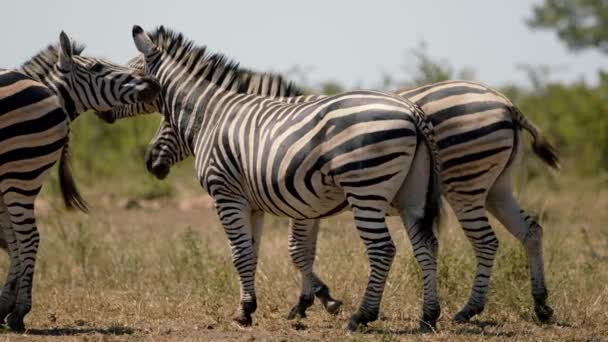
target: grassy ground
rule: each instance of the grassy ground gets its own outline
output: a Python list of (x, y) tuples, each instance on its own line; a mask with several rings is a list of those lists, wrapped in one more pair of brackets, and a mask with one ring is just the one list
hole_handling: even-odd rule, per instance
[[(467, 299), (473, 275), (474, 260), (470, 246), (451, 218), (445, 220), (440, 239), (440, 288), (442, 311), (437, 333), (420, 334), (416, 324), (421, 310), (421, 284), (417, 267), (399, 221), (391, 218), (390, 225), (398, 250), (385, 294), (380, 319), (364, 331), (348, 335), (342, 328), (360, 300), (365, 285), (368, 269), (364, 249), (347, 214), (323, 221), (316, 269), (330, 286), (334, 295), (345, 302), (342, 312), (335, 317), (323, 312), (318, 302), (309, 311), (308, 318), (295, 322), (284, 318), (297, 297), (299, 277), (288, 258), (286, 220), (267, 217), (257, 278), (258, 306), (252, 329), (241, 329), (232, 325), (230, 320), (238, 302), (237, 276), (232, 266), (227, 241), (215, 215), (195, 185), (173, 178), (175, 196), (158, 200), (144, 201), (129, 199), (120, 192), (125, 186), (89, 188), (84, 193), (94, 206), (91, 215), (67, 213), (48, 194), (38, 207), (42, 240), (35, 282), (33, 310), (25, 321), (29, 329), (24, 336), (7, 332), (0, 337), (9, 340), (214, 340), (394, 340), (476, 340), (499, 339), (532, 340), (579, 340), (602, 341), (608, 334), (608, 228), (608, 192), (579, 186), (574, 190), (543, 190), (548, 187), (531, 187), (518, 194), (525, 206), (540, 214), (545, 230), (545, 263), (551, 303), (556, 313), (555, 322), (547, 325), (537, 324), (533, 313), (525, 255), (519, 244), (501, 227), (495, 224), (501, 243), (486, 311), (469, 324), (457, 325), (449, 319)], [(1, 269), (6, 270), (6, 258), (2, 258)]]

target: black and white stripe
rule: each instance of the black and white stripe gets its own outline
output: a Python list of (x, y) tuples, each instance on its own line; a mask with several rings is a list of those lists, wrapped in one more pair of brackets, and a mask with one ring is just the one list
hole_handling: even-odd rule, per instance
[[(204, 48), (196, 48), (182, 36), (160, 27), (148, 37), (139, 27), (134, 27), (134, 38), (137, 48), (145, 55), (146, 70), (161, 82), (160, 108), (186, 149), (193, 154), (200, 183), (214, 199), (218, 213), (232, 246), (233, 260), (241, 280), (241, 305), (236, 321), (245, 325), (251, 324), (251, 316), (256, 307), (254, 280), (257, 256), (255, 238), (261, 228), (264, 212), (300, 220), (324, 217), (349, 209), (353, 211), (358, 231), (367, 248), (371, 266), (368, 286), (358, 311), (352, 316), (348, 327), (352, 329), (376, 319), (385, 282), (394, 254), (394, 245), (385, 223), (385, 217), (391, 205), (402, 210), (401, 217), (422, 220), (425, 210), (427, 187), (434, 184), (430, 179), (430, 158), (424, 147), (417, 150), (419, 137), (424, 137), (432, 147), (432, 136), (419, 135), (421, 131), (428, 132), (422, 113), (416, 106), (396, 96), (379, 92), (359, 91), (296, 104), (287, 104), (268, 97), (246, 94), (239, 69), (219, 55), (209, 55)], [(415, 155), (425, 172), (408, 174)], [(425, 184), (419, 193), (411, 193), (405, 184)], [(419, 205), (413, 213), (407, 212), (412, 201)], [(312, 283), (308, 284), (306, 297), (312, 298)]]
[[(552, 168), (558, 168), (556, 154), (537, 128), (525, 118), (513, 103), (497, 91), (477, 83), (462, 81), (447, 81), (416, 88), (400, 90), (395, 93), (411, 100), (421, 107), (432, 121), (440, 155), (442, 187), (443, 193), (453, 209), (475, 251), (478, 265), (471, 295), (467, 304), (454, 318), (458, 321), (466, 321), (484, 309), (493, 262), (498, 246), (498, 241), (488, 221), (486, 210), (490, 211), (524, 246), (528, 254), (535, 310), (539, 319), (543, 321), (550, 319), (553, 310), (546, 304), (547, 294), (542, 255), (542, 228), (522, 210), (513, 196), (512, 178), (516, 160), (521, 158), (521, 128), (530, 132), (533, 138), (533, 151)], [(166, 124), (151, 141), (147, 161), (147, 165), (161, 165), (167, 174), (171, 166), (188, 155), (186, 151), (179, 150), (174, 132)], [(292, 223), (295, 230), (302, 226), (298, 233), (309, 239), (308, 243), (294, 244), (302, 247), (292, 250), (299, 260), (313, 261), (315, 238), (308, 233), (318, 223), (313, 220)], [(416, 232), (410, 232), (415, 255), (423, 268), (423, 273), (435, 274), (436, 263), (425, 255), (426, 249), (420, 247), (427, 238)], [(331, 297), (325, 284), (313, 275), (317, 295), (330, 311), (335, 310), (335, 301)], [(425, 276), (425, 294), (431, 278)], [(295, 99), (282, 99), (293, 103)], [(313, 269), (311, 264), (305, 269)]]
[(31, 309), (32, 282), (37, 251), (40, 240), (34, 213), (34, 203), (50, 168), (59, 160), (60, 185), (67, 206), (86, 210), (86, 205), (76, 190), (68, 164), (69, 153), (67, 146), (70, 120), (76, 118), (79, 112), (91, 109), (106, 110), (114, 106), (149, 100), (157, 95), (159, 88), (157, 82), (145, 76), (139, 71), (114, 65), (99, 59), (80, 56), (81, 48), (74, 49), (67, 35), (61, 33), (61, 48), (50, 46), (25, 63), (21, 70), (0, 70), (0, 224), (10, 260), (10, 269), (0, 297), (0, 319), (4, 320), (8, 316), (7, 321), (12, 330), (24, 330), (23, 318)]

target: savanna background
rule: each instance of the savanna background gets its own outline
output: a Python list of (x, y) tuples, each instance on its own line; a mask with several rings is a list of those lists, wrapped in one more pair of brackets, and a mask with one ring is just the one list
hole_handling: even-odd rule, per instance
[[(421, 304), (421, 279), (399, 220), (389, 220), (398, 251), (385, 292), (380, 320), (355, 334), (344, 333), (343, 326), (358, 304), (366, 282), (368, 266), (364, 249), (348, 213), (322, 221), (315, 268), (345, 305), (338, 317), (325, 313), (317, 303), (311, 308), (307, 319), (287, 321), (284, 317), (297, 298), (300, 277), (288, 258), (286, 220), (267, 216), (257, 276), (258, 306), (252, 329), (240, 329), (230, 324), (231, 317), (238, 303), (238, 284), (226, 239), (208, 199), (195, 181), (191, 159), (176, 166), (166, 181), (158, 181), (144, 171), (143, 155), (159, 121), (157, 115), (127, 120), (108, 126), (92, 115), (83, 115), (73, 126), (73, 162), (78, 183), (91, 206), (90, 216), (63, 210), (54, 171), (37, 205), (42, 239), (36, 273), (33, 308), (26, 322), (29, 329), (24, 335), (0, 334), (0, 339), (45, 340), (49, 338), (96, 340), (292, 340), (296, 339), (373, 340), (483, 340), (490, 339), (603, 341), (608, 335), (608, 185), (608, 71), (598, 70), (595, 80), (553, 81), (553, 66), (521, 64), (518, 71), (526, 75), (527, 82), (515, 84), (488, 84), (503, 91), (545, 132), (562, 156), (562, 172), (555, 175), (528, 150), (517, 177), (516, 195), (525, 208), (537, 216), (545, 229), (544, 247), (546, 275), (556, 319), (550, 324), (539, 325), (533, 313), (526, 256), (521, 245), (493, 220), (501, 242), (486, 310), (469, 324), (455, 325), (450, 319), (467, 300), (474, 272), (473, 251), (447, 208), (440, 232), (439, 279), (442, 313), (437, 332), (421, 334), (417, 330)], [(532, 7), (524, 19), (530, 30), (553, 31), (571, 51), (590, 49), (608, 55), (608, 2), (601, 0), (547, 0)], [(452, 66), (449, 56), (430, 55), (427, 47), (433, 42), (404, 42), (404, 68), (384, 73), (380, 84), (361, 84), (366, 88), (394, 89), (452, 79), (476, 79), (475, 67), (460, 68)], [(284, 74), (309, 92), (330, 94), (353, 88), (334, 80), (309, 82), (306, 67), (295, 66)], [(0, 259), (0, 269), (7, 270), (7, 258)], [(533, 51), (521, 51), (522, 59)]]

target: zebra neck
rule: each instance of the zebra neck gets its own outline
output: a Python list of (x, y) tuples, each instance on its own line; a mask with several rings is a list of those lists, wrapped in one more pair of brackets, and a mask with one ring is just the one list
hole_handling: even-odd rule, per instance
[(168, 87), (164, 86), (161, 80), (161, 87), (168, 90), (162, 92), (161, 103), (162, 112), (168, 117), (177, 134), (186, 147), (193, 152), (197, 137), (206, 133), (216, 120), (216, 114), (213, 108), (218, 99), (216, 93), (222, 94), (226, 92), (206, 82), (197, 86), (192, 86), (180, 87), (181, 82), (166, 82), (173, 85)]
[(75, 120), (79, 115), (82, 110), (74, 98), (69, 90), (70, 89), (66, 82), (62, 79), (52, 70), (45, 70), (45, 72), (36, 72), (28, 68), (23, 68), (19, 70), (32, 78), (42, 83), (52, 90), (59, 99), (60, 103), (69, 117), (71, 121)]

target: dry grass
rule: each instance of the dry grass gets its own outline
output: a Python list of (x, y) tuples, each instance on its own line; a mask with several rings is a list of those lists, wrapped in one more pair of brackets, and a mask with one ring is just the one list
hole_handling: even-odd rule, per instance
[[(495, 223), (501, 241), (487, 310), (470, 324), (456, 325), (449, 319), (467, 299), (472, 279), (474, 260), (468, 243), (453, 221), (448, 220), (441, 235), (440, 282), (442, 313), (437, 333), (420, 334), (416, 329), (421, 307), (421, 285), (417, 267), (399, 221), (391, 219), (391, 227), (398, 250), (384, 298), (380, 319), (364, 332), (346, 334), (342, 328), (358, 303), (364, 288), (368, 269), (364, 250), (347, 214), (323, 221), (316, 269), (331, 287), (334, 294), (346, 303), (338, 317), (327, 315), (317, 303), (309, 311), (308, 318), (297, 322), (287, 321), (285, 316), (297, 297), (299, 277), (288, 258), (286, 220), (268, 217), (263, 238), (257, 282), (259, 308), (254, 316), (254, 328), (240, 329), (231, 324), (230, 319), (238, 303), (237, 276), (232, 266), (226, 238), (212, 210), (199, 207), (179, 210), (179, 198), (168, 199), (148, 206), (128, 210), (120, 199), (93, 195), (94, 191), (85, 192), (95, 207), (91, 216), (54, 210), (55, 203), (41, 213), (42, 243), (36, 277), (33, 309), (26, 321), (29, 331), (24, 335), (6, 333), (0, 337), (10, 340), (84, 339), (89, 340), (323, 340), (479, 340), (511, 338), (515, 340), (601, 340), (608, 335), (608, 229), (603, 224), (608, 221), (608, 192), (586, 190), (546, 192), (531, 188), (520, 195), (527, 208), (541, 214), (545, 232), (545, 261), (551, 304), (557, 313), (554, 324), (541, 325), (536, 322), (532, 308), (525, 254), (517, 242)], [(195, 187), (184, 192), (200, 193)], [(6, 261), (3, 257), (1, 269), (6, 270)]]

